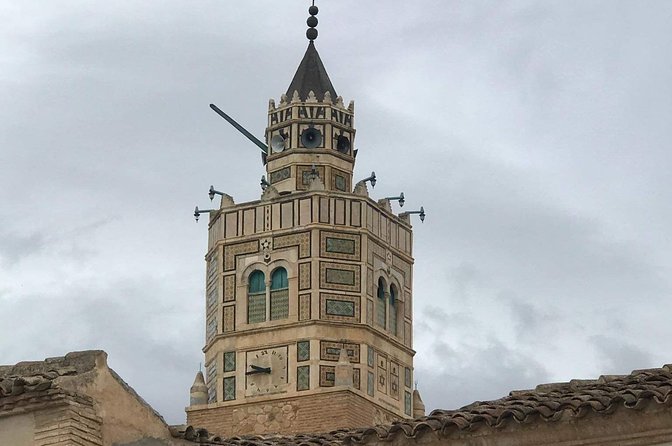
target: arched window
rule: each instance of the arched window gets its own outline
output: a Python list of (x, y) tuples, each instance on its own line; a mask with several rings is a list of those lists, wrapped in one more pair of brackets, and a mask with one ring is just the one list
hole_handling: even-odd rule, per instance
[(376, 310), (376, 324), (383, 328), (386, 328), (386, 319), (387, 317), (385, 293), (386, 293), (386, 285), (385, 280), (381, 277), (378, 281), (377, 295)]
[(276, 320), (288, 318), (289, 308), (289, 297), (287, 271), (283, 268), (278, 268), (273, 271), (271, 278), (270, 309), (270, 320)]
[(265, 276), (262, 271), (256, 270), (249, 276), (248, 293), (248, 323), (253, 323), (264, 322), (266, 319), (266, 291)]
[(389, 315), (389, 328), (392, 335), (397, 336), (397, 328), (398, 306), (398, 292), (396, 287), (393, 283), (390, 287)]

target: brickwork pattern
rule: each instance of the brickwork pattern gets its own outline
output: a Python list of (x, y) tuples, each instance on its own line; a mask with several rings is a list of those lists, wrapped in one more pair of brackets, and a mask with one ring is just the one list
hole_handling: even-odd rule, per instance
[(194, 410), (187, 411), (187, 424), (204, 428), (223, 437), (257, 434), (291, 434), (317, 432), (326, 432), (339, 429), (386, 424), (398, 420), (393, 414), (373, 404), (362, 397), (349, 391), (335, 391), (316, 395), (304, 395), (298, 398), (247, 404), (241, 406)]

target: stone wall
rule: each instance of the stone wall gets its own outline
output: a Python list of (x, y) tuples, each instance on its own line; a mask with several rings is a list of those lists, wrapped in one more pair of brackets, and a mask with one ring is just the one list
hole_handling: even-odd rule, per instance
[(348, 390), (338, 390), (332, 392), (268, 402), (252, 403), (234, 406), (223, 406), (205, 409), (190, 409), (187, 413), (187, 424), (207, 430), (222, 436), (230, 436), (266, 433), (291, 434), (318, 432), (326, 432), (338, 429), (364, 427), (369, 426), (374, 419), (378, 423), (390, 423), (396, 419), (393, 414), (376, 407), (364, 398)]

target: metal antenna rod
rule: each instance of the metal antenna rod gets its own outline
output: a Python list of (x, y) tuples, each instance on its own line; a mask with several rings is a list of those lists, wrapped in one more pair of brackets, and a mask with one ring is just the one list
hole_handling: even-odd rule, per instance
[(218, 114), (256, 145), (259, 147), (264, 154), (268, 154), (268, 147), (261, 141), (239, 124), (235, 120), (229, 116), (215, 105), (210, 103), (210, 108)]

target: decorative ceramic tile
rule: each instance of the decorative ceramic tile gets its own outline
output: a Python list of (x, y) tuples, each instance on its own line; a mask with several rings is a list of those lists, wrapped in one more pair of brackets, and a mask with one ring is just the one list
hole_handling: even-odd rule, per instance
[(216, 315), (212, 314), (208, 316), (208, 317), (208, 318), (206, 326), (206, 342), (210, 342), (214, 337), (217, 333), (217, 322)]
[(223, 382), (224, 386), (224, 401), (235, 400), (236, 396), (236, 388), (235, 377), (231, 376), (233, 377), (228, 377), (224, 378)]
[[(320, 318), (328, 320), (358, 322), (360, 318), (360, 296), (337, 295), (322, 293), (320, 295)], [(352, 311), (347, 303), (352, 304)]]
[(354, 302), (341, 300), (327, 299), (326, 302), (326, 314), (336, 316), (355, 317), (355, 306)]
[(308, 341), (300, 341), (298, 342), (297, 343), (297, 362), (305, 361), (310, 360), (310, 342)]
[(307, 390), (311, 389), (310, 388), (310, 366), (298, 366), (297, 369), (297, 391)]
[(398, 364), (394, 362), (390, 362), (390, 371), (391, 375), (398, 376), (399, 376), (399, 366)]
[(377, 373), (377, 390), (382, 393), (387, 394), (387, 375), (385, 370), (383, 370), (379, 369)]
[(311, 288), (311, 265), (310, 261), (305, 263), (299, 263), (299, 290), (306, 290)]
[(223, 308), (223, 332), (230, 332), (235, 331), (235, 306), (228, 306)]
[(360, 292), (360, 266), (355, 264), (324, 262), (320, 262), (320, 288), (342, 291)]
[(326, 268), (325, 273), (325, 283), (332, 285), (344, 285), (353, 286), (355, 282), (355, 272), (351, 270), (347, 270), (332, 268)]
[(412, 408), (412, 404), (411, 393), (405, 390), (404, 395), (404, 411), (406, 415), (411, 416)]
[(263, 322), (266, 320), (266, 294), (265, 293), (261, 294), (252, 294), (248, 295), (248, 324)]
[(354, 234), (326, 231), (320, 231), (320, 253), (321, 257), (338, 259), (360, 261), (360, 252), (361, 238), (359, 234)]
[(346, 191), (347, 187), (346, 178), (340, 175), (333, 175), (334, 181), (334, 189), (341, 191)]
[(224, 301), (229, 302), (235, 300), (235, 285), (236, 281), (235, 279), (235, 275), (228, 275), (224, 277)]
[(311, 294), (303, 294), (299, 296), (299, 320), (311, 320)]
[(271, 291), (270, 296), (270, 320), (277, 320), (284, 319), (288, 318), (289, 310), (289, 292), (286, 288), (285, 290)]
[(218, 257), (216, 253), (212, 255), (208, 261), (207, 270), (207, 282), (209, 283), (215, 280), (217, 276), (218, 270)]
[(335, 380), (335, 366), (326, 366), (320, 365), (320, 387), (330, 387), (334, 386)]
[(379, 368), (385, 370), (387, 370), (387, 356), (384, 355), (379, 353), (377, 356), (377, 363)]
[(333, 237), (326, 237), (325, 240), (326, 247), (325, 251), (329, 253), (344, 254), (348, 254), (350, 255), (355, 254), (355, 243), (353, 240)]
[(390, 376), (390, 396), (398, 400), (399, 398), (399, 377), (397, 376)]
[(224, 372), (230, 372), (235, 371), (236, 367), (236, 353), (234, 352), (225, 352), (224, 355)]
[(284, 180), (290, 178), (290, 169), (289, 167), (285, 167), (285, 168), (271, 172), (269, 175), (269, 180), (271, 184), (274, 184)]
[[(297, 173), (296, 190), (306, 190), (310, 183), (310, 179), (312, 176), (312, 165), (297, 165)], [(324, 166), (316, 166), (317, 172), (318, 175), (324, 184), (325, 174), (325, 170)]]
[(370, 396), (374, 396), (374, 389), (375, 387), (374, 380), (375, 382), (374, 373), (370, 371), (368, 372), (367, 373), (367, 394)]
[(240, 255), (249, 254), (255, 253), (259, 251), (259, 245), (258, 240), (254, 240), (246, 242), (225, 246), (224, 249), (224, 267), (225, 271), (229, 271), (235, 269), (236, 265), (236, 257)]
[(218, 301), (218, 289), (216, 283), (209, 286), (211, 287), (207, 290), (206, 307), (206, 313), (210, 313), (216, 310)]
[(332, 168), (332, 185), (331, 189), (340, 191), (345, 192), (350, 192), (350, 188), (349, 179), (350, 175), (347, 172)]
[[(326, 361), (338, 361), (343, 343), (339, 342), (325, 341), (320, 341), (320, 359)], [(350, 362), (357, 364), (360, 362), (360, 344), (346, 343), (345, 346)]]
[(411, 369), (408, 367), (406, 367), (405, 370), (405, 380), (404, 378), (405, 385), (407, 388), (411, 388), (412, 386), (412, 380)]
[(216, 360), (212, 360), (206, 364), (206, 374), (207, 378), (206, 384), (208, 391), (208, 402), (210, 403), (216, 401), (216, 386), (217, 364)]
[(273, 240), (273, 249), (277, 249), (296, 246), (299, 246), (299, 258), (305, 258), (310, 257), (311, 253), (310, 245), (311, 241), (310, 232), (304, 232), (300, 233), (276, 237)]

